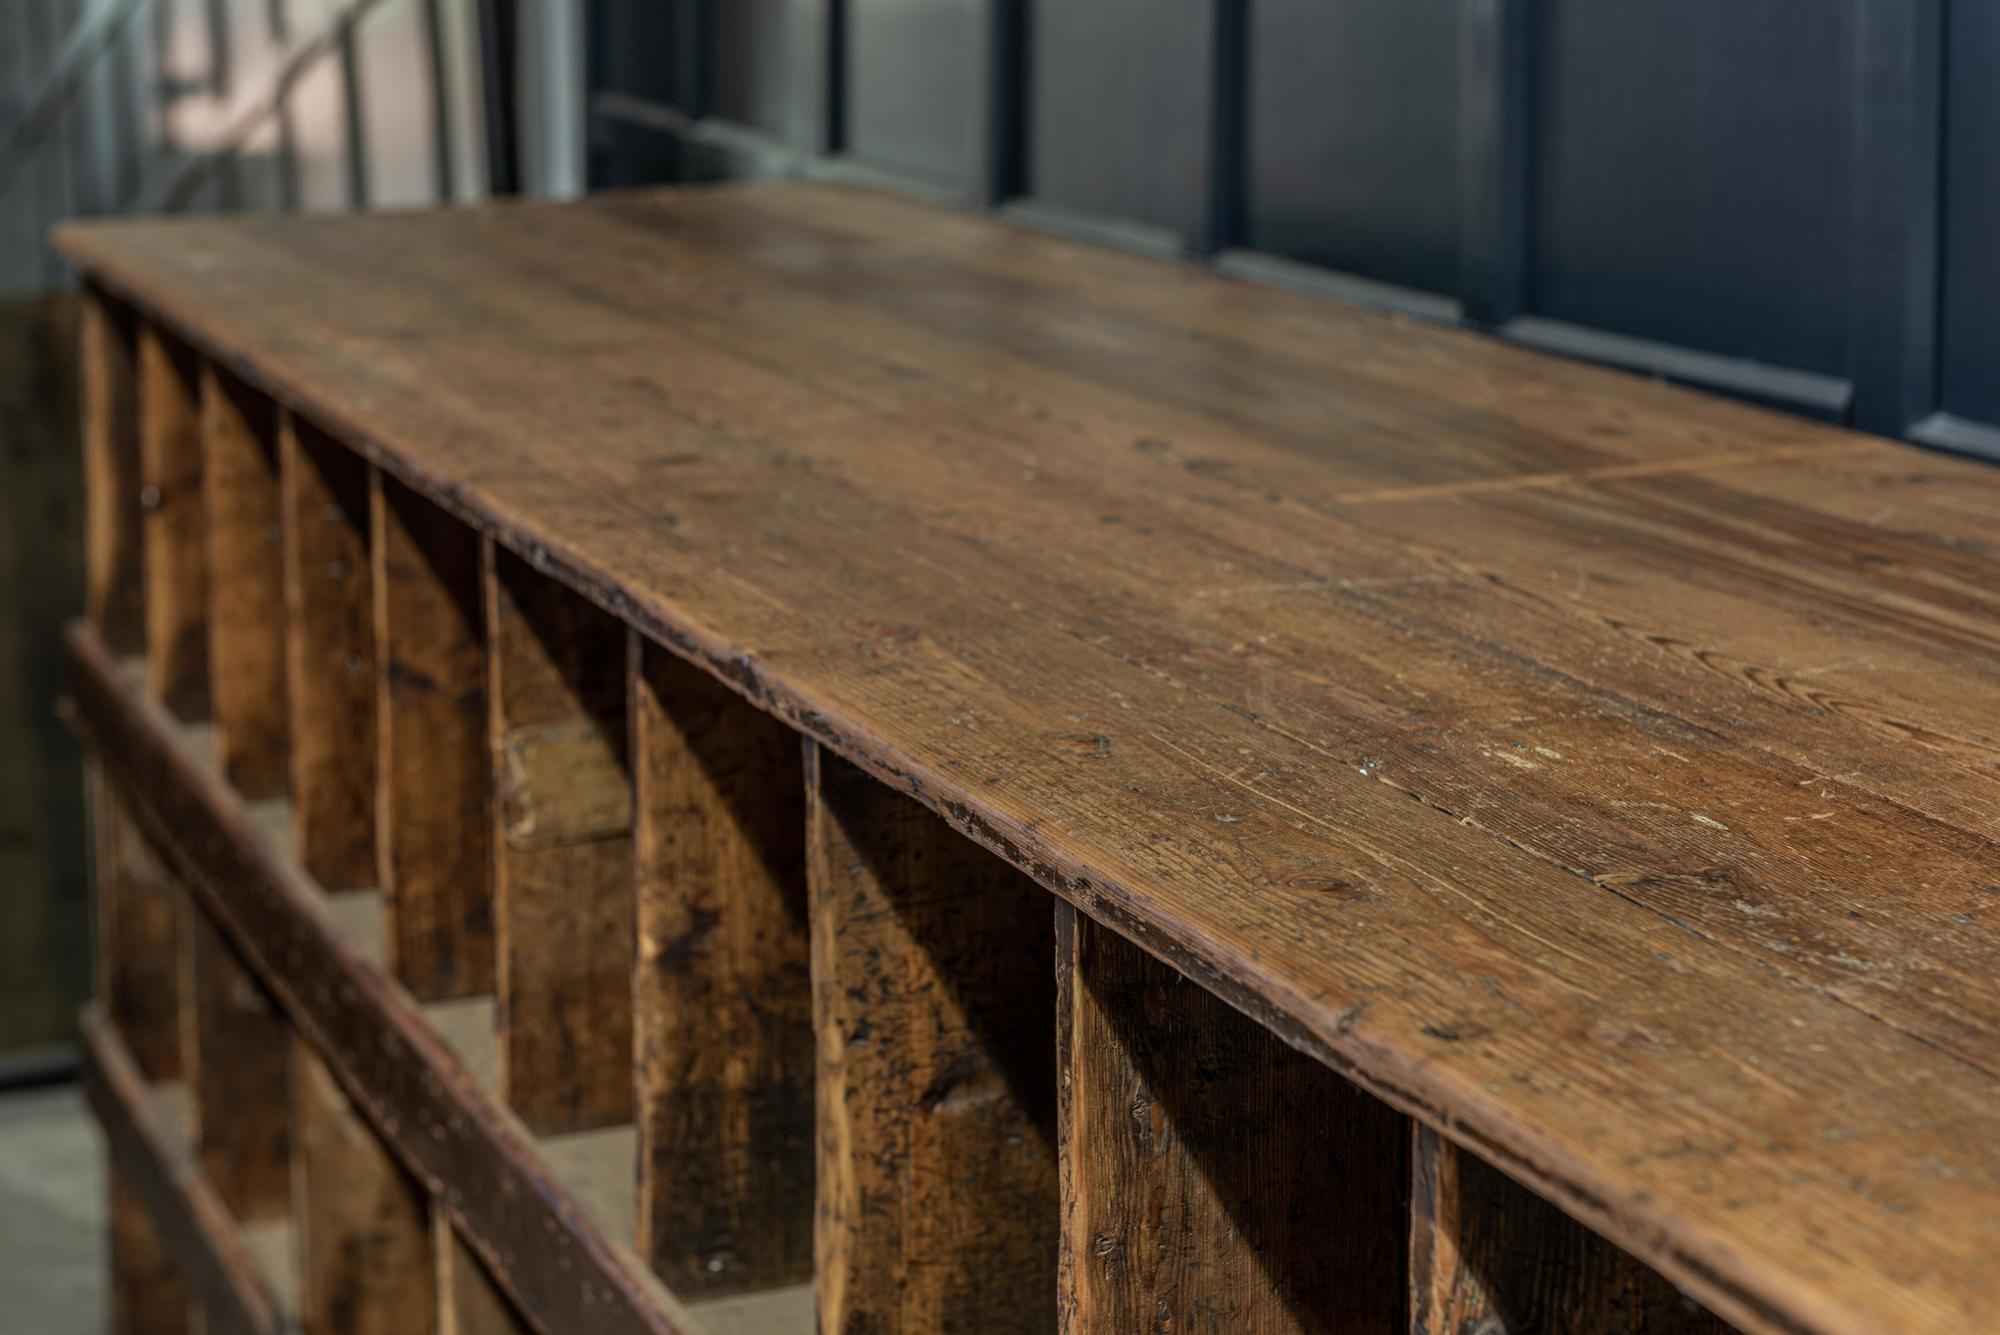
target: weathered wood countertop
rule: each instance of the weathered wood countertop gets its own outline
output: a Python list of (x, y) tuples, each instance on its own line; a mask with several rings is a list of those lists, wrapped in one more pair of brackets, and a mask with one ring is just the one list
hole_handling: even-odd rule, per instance
[(2000, 472), (1509, 347), (856, 191), (789, 184), (401, 216), (137, 223), (69, 228), (60, 244), (103, 285), (188, 333), (213, 357), (803, 730), (917, 795), (962, 829), (1352, 1078), (1474, 1148), (1668, 1274), (1777, 1330), (1980, 1329), (2000, 1292)]

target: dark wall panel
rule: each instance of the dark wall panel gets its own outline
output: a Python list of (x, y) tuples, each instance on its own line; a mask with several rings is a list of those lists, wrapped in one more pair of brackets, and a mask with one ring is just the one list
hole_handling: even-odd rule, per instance
[(1956, 415), (2000, 425), (2000, 80), (2000, 8), (1984, 1), (1955, 4), (1951, 10), (1944, 213), (1944, 273), (1942, 285), (1942, 408)]
[(977, 101), (985, 84), (979, 66), (988, 0), (849, 0), (846, 50), (847, 146), (862, 161), (946, 187), (965, 187), (973, 173)]
[(1534, 73), (1533, 167), (1529, 306), (1539, 314), (1707, 351), (1835, 375), (1845, 371), (1849, 316), (1853, 0), (1540, 0), (1532, 49)]
[(1460, 0), (1250, 0), (1244, 243), (1249, 247), (1406, 285), (1452, 293), (1459, 283), (1458, 120)]
[(1212, 63), (1213, 0), (1036, 0), (1028, 12), (1026, 193), (1036, 199), (1085, 212), (1161, 225), (1192, 240), (1205, 214)]
[(679, 44), (696, 0), (648, 0), (644, 3), (598, 3), (591, 7), (591, 90), (617, 93), (667, 105), (680, 106), (685, 102), (686, 62), (678, 57)]

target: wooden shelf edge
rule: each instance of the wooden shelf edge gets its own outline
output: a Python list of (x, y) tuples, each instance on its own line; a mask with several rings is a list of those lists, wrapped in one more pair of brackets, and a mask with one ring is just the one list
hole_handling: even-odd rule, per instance
[(248, 1248), (239, 1225), (212, 1186), (149, 1108), (148, 1083), (110, 1023), (95, 1004), (85, 1007), (79, 1024), (83, 1039), (83, 1083), (88, 1101), (105, 1134), (110, 1156), (152, 1216), (158, 1235), (205, 1316), (207, 1330), (216, 1335), (278, 1335), (292, 1328)]
[(539, 1159), (529, 1133), (478, 1084), (395, 984), (357, 957), (337, 937), (313, 882), (265, 845), (240, 797), (180, 742), (175, 720), (124, 684), (117, 662), (90, 626), (78, 621), (64, 633), (74, 724), (157, 848), (182, 876), (200, 907), (220, 926), (388, 1146), (453, 1220), (523, 1315), (545, 1335), (577, 1330), (699, 1335), (700, 1327), (675, 1296), (601, 1233)]

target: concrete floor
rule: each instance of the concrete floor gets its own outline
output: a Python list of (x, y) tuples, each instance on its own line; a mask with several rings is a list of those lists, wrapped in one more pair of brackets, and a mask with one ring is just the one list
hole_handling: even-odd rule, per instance
[(76, 1086), (70, 1085), (0, 1095), (0, 1335), (101, 1335), (107, 1324), (103, 1150), (100, 1135)]

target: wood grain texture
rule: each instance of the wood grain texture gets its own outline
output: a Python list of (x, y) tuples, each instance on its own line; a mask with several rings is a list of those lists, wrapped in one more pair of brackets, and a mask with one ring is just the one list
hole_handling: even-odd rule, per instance
[(1013, 868), (966, 840), (933, 814), (840, 759), (814, 748), (807, 760), (807, 862), (811, 886), (813, 1002), (819, 1052), (816, 1277), (820, 1331), (1044, 1331), (1052, 1325), (1057, 1231), (1053, 1033), (1053, 952), (1042, 893)]
[(215, 1335), (274, 1335), (289, 1327), (278, 1299), (258, 1265), (239, 1226), (190, 1155), (167, 1088), (149, 1083), (98, 1008), (87, 1006), (79, 1026), (84, 1046), (83, 1083), (93, 1113), (104, 1130), (111, 1178), (112, 1330), (119, 1335), (196, 1330)]
[(316, 1053), (300, 1040), (294, 1056), (295, 1196), (300, 1227), (299, 1260), (300, 1324), (305, 1335), (347, 1335), (363, 1331), (394, 1335), (421, 1335), (434, 1329), (437, 1305), (426, 1198), (348, 1101)]
[(203, 483), (204, 461), (200, 392), (201, 364), (196, 354), (180, 340), (149, 323), (138, 330), (138, 403), (146, 660), (149, 687), (176, 715), (189, 720), (209, 718), (211, 709), (208, 650), (208, 595)]
[(492, 800), (487, 729), (485, 624), (478, 536), (396, 482), (376, 474), (371, 492), (376, 688), (380, 773), (376, 817), (387, 917), (388, 960), (397, 978), (420, 1000), (438, 1000), (492, 990), (495, 975), (490, 845), (483, 837)]
[(328, 892), (376, 886), (379, 882), (375, 828), (378, 735), (375, 720), (375, 652), (370, 557), (368, 467), (309, 424), (287, 415), (280, 425), (286, 651), (294, 841), (301, 863)]
[(886, 782), (1364, 1087), (1447, 1134), (1752, 1331), (1975, 1328), (2000, 1299), (1993, 1271), (2000, 985), (1987, 923), (1999, 778), (1990, 763), (2000, 682), (1990, 641), (2000, 480), (1976, 467), (1521, 350), (845, 189), (789, 185), (612, 196), (578, 205), (300, 222), (149, 223), (66, 231), (64, 243), (97, 281), (328, 421), (369, 458)]
[(108, 1206), (109, 1326), (110, 1335), (183, 1335), (191, 1329), (188, 1292), (172, 1257), (160, 1242), (157, 1225), (122, 1171), (108, 1173), (109, 1202)]
[(449, 1212), (473, 1245), (543, 1335), (579, 1330), (666, 1335), (686, 1327), (685, 1314), (630, 1250), (598, 1226), (544, 1157), (544, 1147), (493, 1099), (480, 1074), (459, 1060), (403, 989), (386, 976), (378, 961), (379, 896), (371, 892), (326, 896), (209, 763), (198, 732), (179, 724), (124, 676), (89, 626), (74, 622), (65, 637), (76, 725), (126, 797), (132, 813), (216, 921), (228, 923), (235, 944), (297, 1031), (309, 1039), (409, 1172), (438, 1187), (433, 1203)]
[(1107, 929), (1062, 906), (1056, 910), (1062, 1205), (1060, 1324), (1066, 1332), (1149, 1330), (1379, 1333), (1402, 1321), (1409, 1133), (1406, 1120)]
[(687, 1296), (776, 1287), (812, 1275), (814, 1052), (808, 946), (801, 749), (796, 735), (699, 671), (634, 637), (630, 704), (638, 954), (634, 983), (639, 1127), (639, 1249), (675, 1291)]
[(204, 464), (208, 650), (219, 763), (235, 788), (254, 800), (286, 793), (289, 775), (282, 519), (278, 459), (277, 408), (267, 399), (211, 363), (202, 369), (201, 402)]
[(188, 1095), (188, 1134), (202, 1172), (232, 1215), (241, 1223), (285, 1217), (291, 1206), (290, 1149), (290, 1031), (259, 982), (248, 972), (205, 913), (184, 896), (180, 916), (182, 1052)]
[(160, 861), (127, 810), (123, 796), (96, 765), (91, 766), (89, 784), (93, 836), (96, 915), (97, 996), (105, 1015), (147, 1080), (175, 1080), (182, 1072), (178, 936), (179, 922), (175, 889)]
[[(489, 546), (485, 574), (488, 637), (490, 740), (497, 792), (490, 816), (497, 920), (501, 1089), (507, 1102), (538, 1135), (577, 1131), (631, 1120), (633, 1113), (633, 872), (627, 751), (625, 631), (614, 619), (519, 559)], [(565, 810), (563, 790), (604, 791), (622, 788), (627, 794), (624, 825), (568, 830), (546, 813)], [(567, 763), (524, 767), (507, 763), (525, 734)]]
[(1707, 1313), (1654, 1272), (1575, 1224), (1554, 1208), (1427, 1128), (1416, 1128), (1412, 1154), (1409, 1325), (1412, 1335), (1527, 1335), (1729, 1335), (1730, 1327)]
[(80, 303), (80, 385), (81, 439), (84, 481), (84, 569), (86, 613), (115, 651), (122, 654), (142, 651), (145, 641), (141, 488), (138, 414), (136, 322), (128, 307), (99, 291), (86, 288)]
[(432, 1216), (438, 1292), (438, 1335), (529, 1335), (531, 1328), (512, 1310), (480, 1261), (458, 1235), (443, 1212), (434, 1210)]

